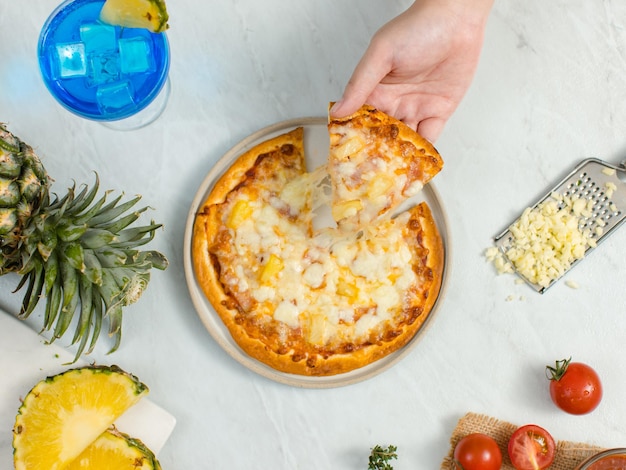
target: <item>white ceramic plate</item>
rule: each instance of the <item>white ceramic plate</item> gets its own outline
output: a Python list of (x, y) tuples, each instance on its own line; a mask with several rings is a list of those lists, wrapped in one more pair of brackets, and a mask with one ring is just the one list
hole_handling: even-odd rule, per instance
[[(0, 381), (0, 468), (5, 469), (13, 468), (12, 439), (12, 430), (17, 412), (21, 404), (20, 400), (43, 378), (87, 364), (81, 360), (71, 365), (67, 365), (74, 359), (74, 354), (55, 344), (45, 344), (45, 338), (32, 329), (24, 322), (5, 312), (0, 309), (0, 370), (2, 374)], [(116, 427), (121, 431), (139, 439), (157, 455), (164, 445), (174, 428), (176, 421), (172, 415), (147, 398), (143, 398), (116, 421)]]
[(410, 342), (401, 349), (367, 366), (347, 373), (324, 377), (310, 377), (284, 373), (273, 369), (248, 355), (238, 346), (206, 297), (196, 279), (192, 264), (191, 241), (196, 214), (217, 181), (239, 156), (257, 144), (300, 126), (304, 127), (304, 141), (307, 168), (311, 171), (326, 163), (329, 145), (329, 139), (326, 119), (313, 117), (284, 121), (264, 128), (251, 135), (236, 145), (223, 156), (205, 177), (192, 203), (187, 219), (184, 242), (184, 263), (185, 273), (192, 300), (203, 323), (213, 338), (230, 356), (249, 369), (265, 377), (281, 383), (299, 387), (314, 388), (326, 388), (342, 386), (362, 381), (380, 373), (396, 363), (412, 350), (431, 322), (443, 299), (450, 268), (450, 248), (447, 219), (438, 194), (433, 184), (429, 183), (420, 194), (411, 200), (411, 205), (425, 200), (430, 207), (443, 239), (445, 260), (442, 284), (438, 299), (428, 318)]

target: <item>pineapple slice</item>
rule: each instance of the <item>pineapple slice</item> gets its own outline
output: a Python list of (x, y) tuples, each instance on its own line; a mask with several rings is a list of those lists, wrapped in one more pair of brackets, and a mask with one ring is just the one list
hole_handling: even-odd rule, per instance
[(143, 28), (155, 33), (159, 33), (167, 30), (169, 26), (167, 22), (169, 18), (167, 11), (165, 2), (162, 0), (106, 0), (100, 14), (100, 20), (108, 24), (125, 27), (138, 28)]
[(113, 428), (104, 432), (71, 463), (67, 466), (65, 470), (79, 470), (83, 469), (96, 470), (161, 470), (160, 465), (152, 451), (140, 441)]
[(118, 366), (87, 366), (82, 368), (72, 369), (43, 380), (34, 386), (24, 399), (17, 415), (13, 431), (14, 462), (16, 470), (46, 469), (51, 470), (62, 470), (113, 424), (116, 419), (148, 392), (148, 388), (134, 376), (123, 371)]

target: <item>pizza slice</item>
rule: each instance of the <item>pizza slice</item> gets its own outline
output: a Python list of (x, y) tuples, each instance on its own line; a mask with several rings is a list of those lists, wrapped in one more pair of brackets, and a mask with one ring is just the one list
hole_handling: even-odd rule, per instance
[(328, 167), (332, 189), (332, 216), (339, 227), (349, 231), (357, 230), (388, 214), (405, 200), (417, 194), (443, 167), (443, 160), (431, 143), (405, 124), (369, 105), (365, 105), (352, 115), (339, 119), (329, 118), (330, 149)]

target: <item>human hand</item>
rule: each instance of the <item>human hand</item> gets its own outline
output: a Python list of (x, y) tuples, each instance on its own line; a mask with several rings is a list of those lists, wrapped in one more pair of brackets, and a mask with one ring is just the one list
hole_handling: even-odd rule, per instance
[(493, 0), (417, 0), (409, 9), (389, 22), (376, 32), (347, 85), (342, 98), (330, 109), (331, 116), (338, 118), (350, 115), (366, 103), (401, 120), (432, 142), (436, 141), (448, 119), (456, 109), (471, 83), (481, 51), (485, 25)]

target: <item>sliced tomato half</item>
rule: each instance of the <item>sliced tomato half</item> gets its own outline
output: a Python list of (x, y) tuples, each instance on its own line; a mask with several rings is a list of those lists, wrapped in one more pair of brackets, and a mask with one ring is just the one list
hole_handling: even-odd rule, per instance
[(543, 470), (549, 467), (554, 460), (555, 452), (555, 443), (553, 437), (544, 429), (534, 424), (530, 424), (518, 428), (512, 435), (508, 444), (508, 453), (513, 466), (518, 470)]

